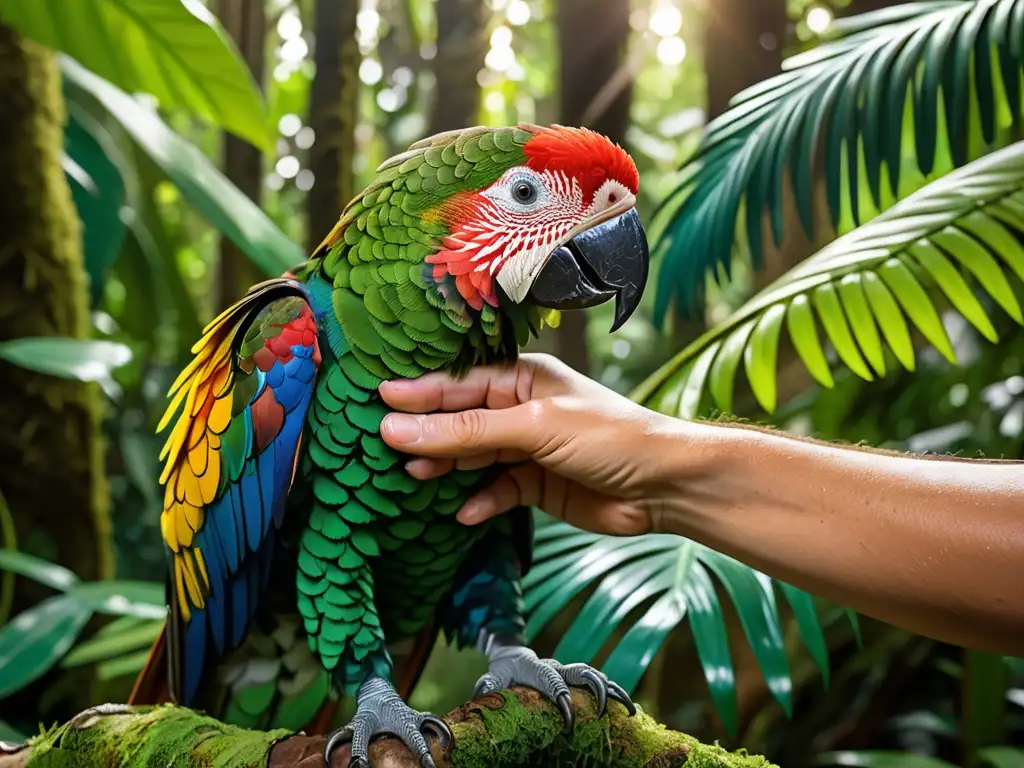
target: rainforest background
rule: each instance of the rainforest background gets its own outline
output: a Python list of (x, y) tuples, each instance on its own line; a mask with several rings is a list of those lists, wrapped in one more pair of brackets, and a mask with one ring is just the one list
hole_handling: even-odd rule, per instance
[[(533, 345), (656, 409), (685, 418), (728, 414), (819, 437), (905, 450), (1021, 458), (1024, 427), (1024, 144), (1020, 144), (1024, 65), (1024, 0), (935, 0), (901, 5), (881, 0), (5, 0), (0, 4), (0, 238), (0, 739), (18, 741), (95, 703), (124, 700), (162, 621), (164, 557), (159, 534), (158, 422), (166, 392), (206, 322), (264, 276), (280, 274), (310, 253), (380, 162), (427, 134), (473, 124), (556, 123), (590, 126), (628, 147), (642, 174), (639, 208), (651, 236), (655, 267), (642, 308), (619, 333), (608, 336), (611, 307), (564, 315), (561, 326)], [(527, 585), (533, 642), (562, 660), (598, 662), (661, 722), (705, 740), (764, 754), (782, 766), (855, 765), (873, 768), (1024, 767), (1024, 660), (963, 651), (853, 615), (686, 540), (654, 536), (625, 541), (574, 533), (540, 519), (536, 568)], [(440, 644), (412, 701), (414, 707), (441, 712), (464, 701), (485, 664)]]

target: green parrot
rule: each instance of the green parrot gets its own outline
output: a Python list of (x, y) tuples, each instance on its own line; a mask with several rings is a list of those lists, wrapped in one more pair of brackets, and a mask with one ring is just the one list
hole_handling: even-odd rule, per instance
[(440, 631), (460, 647), (474, 647), (489, 657), (489, 671), (476, 684), (476, 696), (516, 684), (534, 687), (557, 703), (570, 730), (574, 719), (568, 685), (588, 686), (603, 707), (610, 697), (635, 712), (627, 692), (588, 665), (541, 659), (523, 643), (524, 613), (520, 580), (531, 564), (532, 517), (526, 508), (481, 526), (462, 526), (454, 516), (467, 497), (496, 480), (500, 467), (452, 473), (423, 482), (406, 473), (403, 458), (379, 437), (386, 407), (376, 391), (381, 381), (443, 370), (460, 377), (474, 366), (513, 362), (520, 348), (561, 310), (579, 309), (616, 299), (615, 331), (639, 305), (648, 273), (649, 249), (635, 206), (640, 177), (624, 149), (589, 129), (521, 124), (515, 127), (475, 127), (427, 137), (381, 165), (373, 182), (354, 199), (308, 262), (282, 277), (261, 283), (210, 323), (193, 349), (194, 358), (173, 384), (160, 432), (173, 422), (163, 453), (161, 530), (169, 554), (168, 620), (133, 691), (131, 703), (176, 702), (248, 727), (328, 728), (341, 695), (356, 696), (356, 715), (326, 739), (326, 759), (342, 743), (351, 742), (352, 766), (367, 766), (370, 739), (385, 733), (399, 736), (425, 766), (433, 766), (427, 735), (450, 750), (453, 735), (441, 718), (411, 709), (405, 702)]

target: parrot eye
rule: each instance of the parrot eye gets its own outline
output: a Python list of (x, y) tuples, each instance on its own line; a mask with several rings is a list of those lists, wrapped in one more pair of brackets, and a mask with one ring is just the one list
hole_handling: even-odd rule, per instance
[(512, 196), (515, 201), (522, 205), (529, 205), (536, 201), (538, 196), (538, 191), (535, 185), (529, 181), (521, 179), (515, 182), (512, 187)]

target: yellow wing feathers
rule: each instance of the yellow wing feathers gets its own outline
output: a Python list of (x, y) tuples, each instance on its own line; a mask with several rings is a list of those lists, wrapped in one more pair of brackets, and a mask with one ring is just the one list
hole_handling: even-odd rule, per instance
[(179, 414), (159, 457), (165, 462), (160, 480), (165, 487), (160, 529), (164, 540), (173, 555), (173, 581), (179, 609), (186, 622), (191, 616), (190, 606), (203, 609), (210, 585), (202, 552), (194, 542), (196, 534), (204, 525), (205, 509), (215, 500), (221, 479), (221, 436), (229, 425), (232, 413), (234, 366), (232, 361), (235, 332), (246, 315), (239, 311), (241, 302), (222, 313), (207, 326), (202, 337), (192, 348), (194, 358), (178, 377), (168, 393), (171, 401), (158, 427), (161, 432), (170, 424), (175, 414)]

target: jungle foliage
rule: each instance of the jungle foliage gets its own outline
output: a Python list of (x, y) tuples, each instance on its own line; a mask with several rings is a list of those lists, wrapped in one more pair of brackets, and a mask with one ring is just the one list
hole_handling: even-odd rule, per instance
[[(730, 109), (702, 128), (704, 91), (699, 8), (658, 0), (632, 12), (629, 47), (602, 102), (628, 110), (625, 140), (642, 170), (641, 213), (650, 218), (658, 272), (640, 314), (611, 340), (600, 308), (586, 337), (595, 376), (656, 410), (683, 418), (734, 414), (821, 436), (913, 450), (954, 450), (1019, 457), (1023, 420), (1024, 143), (1020, 143), (1024, 0), (929, 0), (857, 14), (857, 4), (789, 3), (797, 34), (782, 68), (733, 98)], [(318, 13), (307, 0), (276, 0), (265, 7), (273, 72), (255, 73), (211, 8), (193, 0), (84, 0), (59, 17), (32, 0), (0, 3), (0, 22), (59, 55), (66, 113), (62, 166), (81, 223), (93, 338), (23, 338), (0, 344), (0, 360), (103, 388), (116, 580), (84, 582), (64, 566), (10, 546), (24, 511), (0, 504), (0, 740), (76, 712), (74, 690), (62, 677), (74, 670), (97, 682), (92, 694), (122, 700), (159, 629), (163, 609), (156, 424), (166, 390), (204, 324), (224, 302), (216, 277), (219, 239), (228, 239), (262, 274), (277, 275), (304, 259), (303, 199), (319, 189), (316, 136), (310, 128)], [(616, 539), (576, 531), (538, 515), (536, 564), (527, 582), (531, 638), (561, 659), (598, 664), (671, 727), (764, 752), (781, 765), (840, 764), (872, 766), (1021, 765), (1024, 755), (1005, 747), (1024, 734), (1024, 668), (1020, 661), (958, 651), (857, 617), (694, 542), (663, 536)], [(433, 67), (439, 25), (427, 0), (363, 4), (355, 19), (358, 56), (343, 56), (345, 81), (358, 87), (359, 120), (339, 145), (356, 147), (348, 172), (364, 183), (380, 160), (426, 134), (432, 96), (445, 86), (480, 89), (458, 103), (477, 104), (480, 122), (555, 121), (558, 111), (556, 61), (573, 53), (556, 49), (557, 15), (540, 0), (478, 0), (488, 42), (475, 83), (447, 63)], [(459, 704), (478, 672), (471, 658), (453, 675), (453, 650), (439, 646), (417, 694), (419, 707)], [(262, 206), (252, 202), (217, 160), (225, 131), (259, 149), (266, 160)], [(15, 578), (44, 586), (53, 595), (13, 616)], [(769, 252), (783, 270), (768, 285), (756, 282)], [(628, 98), (615, 100), (615, 77), (631, 82)], [(710, 329), (689, 338), (679, 328), (695, 321)], [(30, 690), (39, 711), (14, 710)]]

